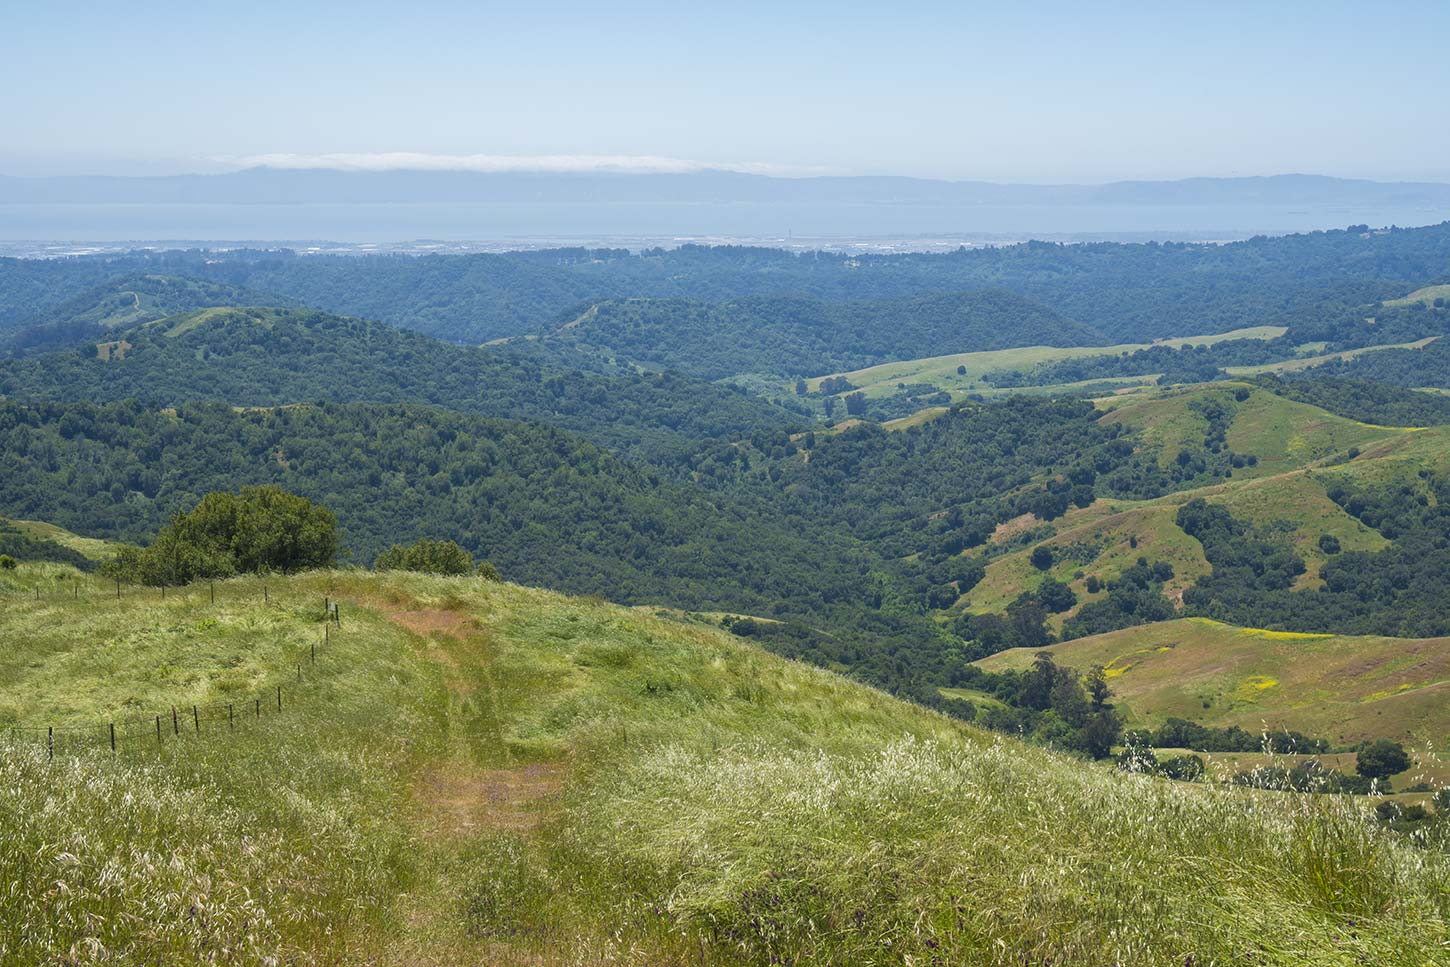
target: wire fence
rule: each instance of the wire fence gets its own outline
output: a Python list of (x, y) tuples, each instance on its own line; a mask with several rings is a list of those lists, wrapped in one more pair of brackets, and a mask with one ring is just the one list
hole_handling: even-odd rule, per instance
[[(244, 595), (257, 594), (265, 605), (275, 596), (264, 578), (255, 583), (225, 578), (219, 588), (217, 581), (211, 580), (183, 585), (143, 585), (100, 576), (93, 573), (84, 573), (77, 576), (39, 577), (33, 585), (26, 586), (22, 581), (0, 582), (0, 598), (31, 599), (38, 601), (72, 600), (161, 601), (202, 597), (213, 603), (229, 593)], [(7, 572), (0, 570), (0, 579), (7, 577)]]
[[(0, 736), (12, 744), (40, 745), (52, 761), (58, 756), (102, 753), (116, 755), (141, 751), (160, 752), (181, 742), (214, 736), (229, 736), (256, 731), (288, 711), (302, 695), (302, 688), (317, 664), (319, 654), (328, 655), (334, 634), (341, 629), (340, 605), (329, 597), (323, 597), (323, 631), (320, 644), (315, 638), (299, 651), (294, 666), (259, 690), (209, 703), (167, 705), (155, 711), (81, 723), (61, 722), (45, 725), (0, 725)], [(195, 586), (181, 589), (171, 589), (173, 598), (180, 592), (189, 596), (199, 593)], [(217, 595), (214, 583), (201, 592), (214, 604)], [(272, 597), (265, 584), (262, 589), (262, 604), (270, 604)], [(77, 599), (80, 589), (60, 596)]]

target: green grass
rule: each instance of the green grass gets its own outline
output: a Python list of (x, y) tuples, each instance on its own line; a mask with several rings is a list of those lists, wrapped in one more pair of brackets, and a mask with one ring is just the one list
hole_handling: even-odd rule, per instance
[[(1286, 536), (1308, 566), (1298, 587), (1317, 587), (1320, 567), (1328, 559), (1317, 543), (1323, 534), (1336, 536), (1344, 550), (1378, 551), (1389, 542), (1328, 500), (1327, 487), (1339, 477), (1377, 484), (1408, 479), (1422, 466), (1442, 464), (1446, 447), (1441, 429), (1420, 431), (1372, 426), (1343, 418), (1254, 389), (1243, 402), (1235, 400), (1232, 387), (1213, 385), (1100, 401), (1106, 418), (1135, 427), (1150, 443), (1161, 447), (1160, 458), (1166, 465), (1179, 450), (1202, 440), (1208, 424), (1189, 404), (1210, 395), (1235, 408), (1227, 438), (1232, 451), (1258, 457), (1258, 467), (1235, 470), (1233, 478), (1202, 488), (1170, 494), (1151, 501), (1100, 499), (1086, 509), (1074, 509), (1050, 525), (1054, 533), (1040, 542), (991, 560), (983, 580), (959, 600), (958, 605), (974, 613), (1000, 612), (1008, 603), (1049, 576), (1072, 586), (1083, 604), (1103, 595), (1088, 595), (1084, 584), (1088, 575), (1111, 581), (1142, 557), (1171, 564), (1176, 574), (1164, 590), (1172, 598), (1210, 571), (1200, 545), (1174, 522), (1179, 507), (1198, 496), (1223, 505), (1235, 516), (1260, 525), (1289, 524)], [(1030, 554), (1039, 543), (1053, 548), (1057, 562), (1045, 572), (1030, 565)], [(1351, 447), (1363, 449), (1361, 458), (1329, 469), (1319, 466), (1331, 458), (1348, 453)], [(1062, 615), (1052, 620), (1060, 628)]]
[[(1067, 584), (1077, 593), (1080, 604), (1103, 597), (1106, 591), (1088, 595), (1085, 585), (1087, 576), (1096, 576), (1101, 582), (1113, 581), (1141, 557), (1172, 564), (1175, 574), (1164, 590), (1171, 595), (1181, 591), (1211, 571), (1198, 542), (1182, 531), (1174, 521), (1178, 505), (1141, 506), (1106, 515), (1103, 501), (1083, 511), (1074, 513), (1064, 520), (1053, 537), (1041, 542), (1054, 550), (1055, 563), (1044, 572), (1030, 564), (1031, 547), (997, 558), (988, 565), (985, 577), (958, 603), (974, 613), (1000, 612), (1024, 591), (1034, 589), (1048, 576)], [(1055, 622), (1060, 627), (1061, 615)]]
[[(1155, 725), (1170, 717), (1186, 718), (1214, 727), (1239, 726), (1251, 731), (1282, 726), (1335, 741), (1352, 742), (1381, 737), (1444, 747), (1450, 725), (1450, 639), (1413, 640), (1365, 636), (1310, 635), (1243, 629), (1205, 619), (1189, 618), (1142, 626), (1054, 645), (1050, 649), (1062, 663), (1085, 670), (1100, 663), (1108, 669), (1117, 699), (1134, 725)], [(1036, 651), (1018, 648), (977, 662), (990, 670), (1027, 667)]]
[(1402, 298), (1386, 301), (1383, 305), (1391, 307), (1408, 305), (1417, 302), (1428, 304), (1432, 304), (1436, 298), (1450, 298), (1450, 285), (1434, 285), (1419, 289)]
[(33, 538), (51, 541), (73, 550), (94, 561), (100, 562), (108, 559), (114, 555), (119, 546), (115, 542), (79, 536), (53, 524), (39, 521), (17, 520), (6, 520), (22, 532)]
[(0, 746), (0, 959), (7, 963), (629, 964), (1160, 963), (1423, 964), (1441, 959), (1450, 906), (1450, 861), (1385, 834), (1352, 799), (1260, 795), (1128, 776), (975, 730), (821, 671), (775, 659), (718, 630), (603, 603), (474, 580), (339, 571), (270, 582), (266, 604), (254, 579), (167, 595), (106, 596), (99, 581), (77, 600), (56, 569), (24, 566), (0, 591), (0, 630), (23, 677), (0, 676), (0, 701), (25, 724), (103, 722), (138, 701), (227, 701), (240, 674), (260, 682), (277, 662), (284, 679), (321, 628), (322, 595), (343, 601), (343, 628), (291, 693), (287, 710), (233, 733), (211, 728), (152, 747), (64, 748), (52, 764), (33, 735)]
[(160, 327), (168, 337), (179, 337), (216, 319), (248, 325), (258, 325), (271, 329), (275, 316), (289, 311), (265, 308), (227, 307), (205, 308), (158, 320), (148, 325)]
[(1235, 412), (1227, 434), (1227, 442), (1233, 453), (1257, 457), (1257, 467), (1235, 470), (1235, 480), (1271, 475), (1301, 468), (1357, 447), (1362, 450), (1379, 441), (1413, 432), (1407, 429), (1374, 426), (1340, 417), (1308, 404), (1298, 403), (1254, 387), (1245, 401), (1238, 401), (1234, 394), (1243, 384), (1222, 383), (1178, 388), (1155, 393), (1123, 396), (1100, 402), (1106, 412), (1104, 419), (1134, 427), (1144, 441), (1161, 447), (1160, 462), (1167, 467), (1184, 447), (1200, 446), (1209, 427), (1205, 418), (1192, 408), (1197, 401), (1212, 397)]
[[(983, 374), (993, 370), (1029, 370), (1039, 364), (1092, 356), (1120, 354), (1159, 345), (1174, 347), (1208, 345), (1232, 339), (1275, 339), (1286, 331), (1283, 327), (1259, 326), (1216, 335), (1184, 337), (1162, 340), (1155, 343), (1125, 344), (1111, 346), (1062, 348), (1038, 346), (992, 351), (964, 353), (887, 363), (842, 374), (870, 397), (889, 396), (895, 393), (897, 383), (927, 383), (958, 396), (971, 392), (991, 393), (992, 389), (980, 381)], [(818, 389), (821, 377), (806, 381), (812, 390)], [(958, 366), (967, 368), (965, 376), (957, 372)]]

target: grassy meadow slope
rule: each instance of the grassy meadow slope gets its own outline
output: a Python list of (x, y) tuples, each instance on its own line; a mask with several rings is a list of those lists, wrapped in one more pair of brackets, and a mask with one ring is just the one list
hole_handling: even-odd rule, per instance
[[(1118, 701), (1134, 726), (1157, 726), (1169, 717), (1186, 718), (1211, 727), (1239, 726), (1253, 733), (1266, 728), (1286, 727), (1339, 742), (1352, 743), (1378, 737), (1442, 746), (1450, 734), (1450, 639), (1410, 639), (1299, 633), (1240, 628), (1201, 618), (1183, 618), (1077, 639), (1047, 648), (1064, 664), (1085, 670), (1100, 663), (1107, 669)], [(994, 671), (1028, 667), (1037, 649), (1015, 649), (978, 661), (979, 666)]]
[[(8, 894), (0, 909), (0, 958), (8, 962), (422, 964), (1059, 963), (1425, 964), (1443, 957), (1450, 893), (1446, 855), (1393, 838), (1349, 800), (1188, 786), (1118, 774), (974, 730), (821, 671), (775, 659), (724, 633), (590, 600), (474, 580), (332, 571), (279, 580), (242, 579), (180, 590), (110, 595), (103, 584), (52, 565), (23, 565), (1, 584), (0, 635), (15, 645), (0, 690), (4, 717), (29, 725), (90, 723), (47, 761), (42, 733), (12, 734), (0, 749), (8, 781), (0, 790), (0, 867)], [(214, 708), (199, 734), (127, 734), (113, 757), (100, 724), (188, 704), (238, 703), (281, 676), (288, 706), (228, 732)], [(342, 619), (312, 667), (306, 649), (323, 636), (322, 596), (342, 601)]]
[[(1233, 413), (1223, 438), (1231, 452), (1255, 459), (1255, 465), (1233, 468), (1231, 477), (1150, 500), (1099, 499), (1087, 508), (1074, 508), (1056, 522), (1022, 521), (1021, 528), (1048, 531), (1037, 540), (991, 559), (984, 578), (957, 603), (973, 613), (1000, 611), (1010, 601), (1048, 576), (1069, 584), (1083, 603), (1101, 598), (1104, 592), (1087, 594), (1086, 577), (1112, 580), (1140, 557), (1172, 564), (1176, 574), (1164, 590), (1173, 597), (1211, 570), (1199, 543), (1175, 524), (1178, 507), (1199, 496), (1254, 524), (1281, 528), (1308, 568), (1296, 587), (1318, 587), (1318, 572), (1328, 557), (1317, 542), (1325, 533), (1336, 538), (1343, 550), (1379, 551), (1389, 542), (1328, 498), (1328, 491), (1338, 480), (1379, 484), (1406, 481), (1422, 468), (1443, 468), (1450, 460), (1450, 430), (1371, 426), (1254, 387), (1242, 401), (1235, 394), (1245, 386), (1215, 384), (1112, 397), (1099, 402), (1105, 422), (1119, 422), (1134, 428), (1157, 451), (1160, 464), (1170, 466), (1180, 451), (1201, 445), (1211, 427), (1193, 404), (1214, 399)], [(1031, 551), (1041, 543), (1055, 551), (1052, 567), (1041, 571), (1030, 563)]]
[[(895, 393), (898, 383), (926, 383), (958, 396), (973, 392), (989, 395), (1004, 393), (980, 382), (985, 373), (1002, 370), (1028, 371), (1039, 364), (1100, 355), (1119, 355), (1155, 345), (1172, 347), (1189, 346), (1208, 346), (1234, 339), (1273, 339), (1284, 334), (1284, 327), (1260, 326), (1213, 335), (1161, 339), (1153, 343), (1138, 343), (1098, 346), (1086, 344), (1064, 348), (1050, 345), (1037, 345), (952, 354), (884, 363), (847, 372), (828, 374), (807, 381), (810, 390), (819, 389), (821, 381), (832, 376), (845, 378), (869, 397), (888, 396)], [(1035, 392), (1044, 392), (1045, 387), (1028, 387)], [(1130, 377), (1125, 381), (1134, 382), (1140, 379)]]

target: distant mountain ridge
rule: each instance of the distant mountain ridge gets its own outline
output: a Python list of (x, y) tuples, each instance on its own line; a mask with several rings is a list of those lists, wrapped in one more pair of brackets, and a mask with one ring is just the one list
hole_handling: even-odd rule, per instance
[(229, 173), (150, 176), (0, 176), (0, 204), (202, 204), (535, 203), (636, 204), (737, 202), (863, 205), (1062, 205), (1381, 204), (1450, 205), (1450, 184), (1434, 182), (1386, 182), (1302, 174), (1224, 178), (1204, 177), (1165, 181), (1121, 181), (1095, 185), (998, 183), (889, 176), (838, 176), (782, 177), (717, 170), (684, 173), (593, 173), (432, 171), (416, 170), (358, 171), (257, 167)]

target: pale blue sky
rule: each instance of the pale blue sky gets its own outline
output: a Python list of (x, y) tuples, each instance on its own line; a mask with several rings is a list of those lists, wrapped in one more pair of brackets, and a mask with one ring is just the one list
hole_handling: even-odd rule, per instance
[(706, 8), (680, 3), (273, 3), (6, 3), (0, 39), (0, 174), (215, 170), (219, 159), (396, 152), (500, 156), (650, 156), (796, 172), (883, 173), (1025, 181), (1089, 181), (1298, 171), (1377, 178), (1450, 180), (1450, 4), (1440, 3), (715, 3)]

